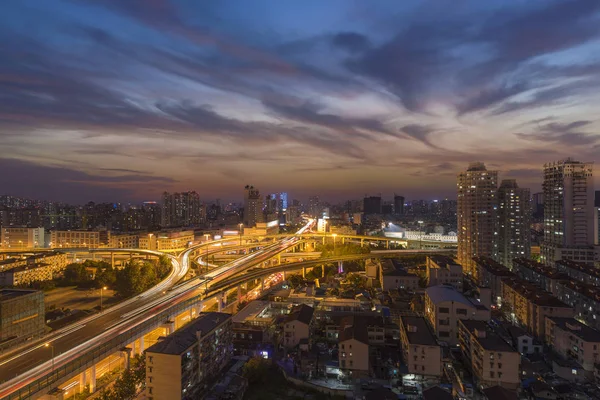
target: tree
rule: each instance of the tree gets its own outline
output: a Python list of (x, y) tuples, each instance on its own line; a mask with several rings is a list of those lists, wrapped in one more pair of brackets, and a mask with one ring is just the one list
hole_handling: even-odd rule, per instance
[(268, 373), (270, 368), (270, 362), (264, 358), (258, 357), (254, 357), (245, 364), (243, 368), (243, 376), (247, 379), (249, 384), (260, 383), (265, 383), (268, 377)]
[(145, 387), (146, 379), (146, 359), (144, 354), (137, 354), (131, 361), (131, 368), (136, 385), (140, 386)]
[(288, 275), (287, 280), (292, 287), (293, 288), (295, 288), (299, 286), (304, 282), (304, 278), (300, 275), (296, 274), (291, 274), (293, 275)]
[(111, 265), (107, 265), (106, 267), (99, 269), (96, 273), (95, 279), (97, 288), (108, 286), (108, 287), (112, 287), (115, 285), (117, 278), (117, 271)]
[(113, 394), (117, 399), (121, 399), (126, 400), (135, 398), (137, 393), (136, 382), (135, 377), (131, 369), (125, 369), (119, 378), (115, 382), (113, 388)]
[(156, 274), (161, 281), (163, 279), (168, 275), (171, 270), (172, 266), (171, 260), (165, 255), (161, 255), (158, 260), (156, 266)]
[(90, 276), (84, 264), (77, 263), (73, 263), (66, 266), (64, 273), (64, 281), (66, 285), (78, 285), (82, 283), (87, 282), (91, 280)]

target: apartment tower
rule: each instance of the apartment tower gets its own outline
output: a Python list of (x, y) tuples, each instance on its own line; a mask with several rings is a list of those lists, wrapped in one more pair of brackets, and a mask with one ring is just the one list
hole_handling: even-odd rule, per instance
[(512, 262), (514, 258), (530, 258), (531, 239), (530, 230), (532, 210), (531, 209), (531, 202), (529, 189), (518, 187), (516, 180), (512, 179), (506, 179), (501, 182), (497, 195), (498, 207), (498, 255), (496, 261), (512, 269)]
[(543, 196), (544, 200), (544, 237), (541, 248), (542, 262), (554, 266), (555, 260), (566, 259), (582, 262), (593, 265), (594, 261), (594, 222), (594, 196), (593, 163), (577, 161), (570, 159), (544, 164)]
[(498, 171), (488, 171), (482, 162), (470, 163), (467, 170), (458, 174), (457, 185), (457, 218), (458, 240), (458, 260), (466, 274), (476, 275), (476, 265), (472, 258), (476, 256), (486, 256), (497, 257), (497, 207), (496, 196), (498, 184)]

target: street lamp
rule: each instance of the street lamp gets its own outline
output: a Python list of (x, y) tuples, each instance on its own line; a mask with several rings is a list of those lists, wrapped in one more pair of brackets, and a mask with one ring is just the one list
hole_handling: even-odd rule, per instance
[(103, 306), (103, 291), (107, 289), (107, 287), (105, 286), (101, 288), (100, 287), (101, 301), (100, 308), (100, 312), (102, 312)]
[(52, 364), (52, 371), (54, 371), (54, 346), (49, 343), (45, 343), (45, 347), (49, 347), (51, 348)]
[(241, 223), (237, 226), (239, 226), (239, 244), (241, 247), (242, 243), (242, 237), (243, 227), (243, 223)]

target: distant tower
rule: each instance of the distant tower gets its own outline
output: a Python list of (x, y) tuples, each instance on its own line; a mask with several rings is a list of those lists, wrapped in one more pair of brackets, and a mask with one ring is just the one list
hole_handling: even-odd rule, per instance
[(244, 202), (244, 217), (243, 222), (245, 226), (250, 228), (255, 226), (257, 222), (262, 222), (262, 202), (259, 190), (250, 185), (245, 185)]
[(488, 171), (483, 163), (477, 162), (469, 165), (468, 169), (458, 175), (457, 184), (457, 193), (458, 197), (457, 208), (458, 250), (458, 259), (465, 272), (472, 275), (476, 275), (475, 262), (471, 259), (475, 256), (486, 256), (497, 257), (497, 246), (496, 242), (497, 228), (497, 217), (496, 194), (498, 183), (498, 171)]
[(516, 180), (512, 179), (507, 179), (502, 181), (498, 191), (498, 252), (497, 261), (506, 266), (512, 269), (512, 260), (519, 257), (530, 258), (531, 236), (530, 232), (532, 209), (529, 189), (518, 187)]
[(568, 159), (544, 165), (543, 197), (544, 201), (544, 237), (541, 250), (542, 261), (547, 264), (553, 266), (555, 261), (561, 259), (574, 260), (594, 265), (594, 226), (593, 222), (594, 212), (594, 198), (593, 163), (586, 163)]
[(394, 213), (396, 216), (400, 216), (404, 215), (404, 206), (405, 200), (404, 196), (394, 195)]

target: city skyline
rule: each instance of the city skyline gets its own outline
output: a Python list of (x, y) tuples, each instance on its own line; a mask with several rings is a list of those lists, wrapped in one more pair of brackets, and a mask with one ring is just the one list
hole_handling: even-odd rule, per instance
[(0, 141), (2, 148), (0, 186), (8, 194), (82, 203), (89, 201), (138, 201), (158, 199), (162, 191), (197, 190), (203, 198), (240, 199), (245, 182), (251, 182), (266, 193), (285, 190), (302, 199), (316, 194), (328, 200), (382, 193), (391, 199), (394, 192), (409, 198), (455, 197), (455, 176), (472, 161), (480, 161), (535, 193), (541, 189), (543, 163), (571, 156), (586, 162), (600, 161), (597, 110), (600, 81), (598, 71), (600, 2), (588, 0), (516, 3), (509, 5), (502, 1), (462, 2), (381, 1), (376, 8), (364, 1), (253, 2), (251, 9), (240, 1), (205, 3), (170, 1), (23, 1), (4, 4), (0, 18)]

